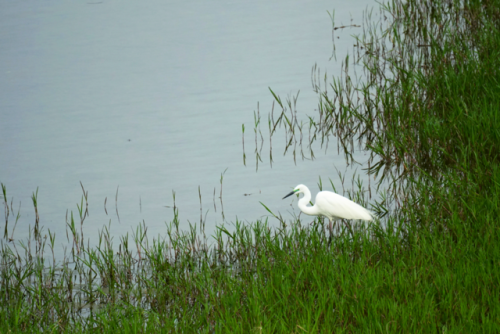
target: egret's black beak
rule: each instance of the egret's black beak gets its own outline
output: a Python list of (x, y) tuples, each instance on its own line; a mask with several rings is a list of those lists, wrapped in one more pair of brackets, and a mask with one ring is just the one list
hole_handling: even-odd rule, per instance
[(284, 199), (296, 193), (294, 192), (296, 191), (293, 191), (291, 192), (281, 199)]

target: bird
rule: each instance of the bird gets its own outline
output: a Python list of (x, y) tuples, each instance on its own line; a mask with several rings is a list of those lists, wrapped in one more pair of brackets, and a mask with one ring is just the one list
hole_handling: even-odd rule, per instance
[(299, 209), (305, 214), (313, 216), (323, 216), (329, 219), (330, 223), (330, 231), (332, 228), (332, 221), (340, 219), (356, 219), (368, 221), (372, 221), (374, 217), (373, 213), (360, 205), (336, 193), (329, 191), (322, 191), (317, 194), (315, 203), (312, 207), (307, 205), (311, 199), (311, 193), (307, 186), (300, 184), (295, 187), (293, 191), (286, 195), (283, 199), (295, 194), (303, 193), (304, 195), (298, 202)]

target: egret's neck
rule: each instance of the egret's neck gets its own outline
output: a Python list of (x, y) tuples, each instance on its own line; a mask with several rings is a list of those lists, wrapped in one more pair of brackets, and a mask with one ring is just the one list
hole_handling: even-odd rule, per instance
[(317, 208), (314, 206), (310, 207), (308, 205), (311, 199), (311, 195), (310, 191), (308, 189), (304, 190), (304, 195), (298, 202), (298, 206), (300, 210), (304, 213), (308, 215), (314, 215), (312, 216), (318, 215)]

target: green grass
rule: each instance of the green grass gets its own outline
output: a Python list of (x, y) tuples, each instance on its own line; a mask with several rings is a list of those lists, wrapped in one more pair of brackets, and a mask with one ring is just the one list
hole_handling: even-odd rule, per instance
[[(357, 37), (358, 56), (345, 59), (343, 74), (314, 87), (319, 95), (319, 115), (306, 124), (287, 118), (287, 111), (293, 107), (294, 101), (283, 102), (275, 93), (276, 101), (284, 111), (269, 128), (288, 131), (291, 152), (301, 145), (302, 131), (311, 130), (311, 141), (320, 140), (325, 144), (335, 136), (348, 161), (353, 164), (353, 150), (359, 145), (371, 154), (367, 172), (387, 189), (384, 196), (371, 203), (386, 229), (376, 225), (352, 234), (330, 235), (319, 220), (313, 225), (282, 221), (281, 228), (270, 229), (265, 221), (249, 224), (235, 223), (231, 230), (220, 226), (216, 235), (207, 239), (197, 228), (182, 232), (176, 217), (168, 226), (164, 239), (156, 240), (147, 237), (144, 225), (138, 227), (132, 237), (124, 236), (113, 246), (107, 228), (101, 231), (99, 245), (93, 249), (86, 246), (80, 221), (86, 220), (86, 201), (83, 197), (76, 218), (71, 217), (68, 228), (73, 239), (66, 259), (53, 263), (54, 236), (44, 237), (37, 218), (28, 240), (15, 240), (7, 219), (15, 214), (8, 209), (6, 187), (2, 187), (5, 200), (6, 222), (0, 250), (0, 332), (102, 333), (107, 332), (141, 333), (150, 332), (211, 333), (435, 333), (500, 333), (500, 167), (500, 5), (499, 1), (431, 2), (410, 0), (404, 3), (395, 1), (383, 8), (383, 29), (377, 23), (367, 24), (365, 35)], [(349, 68), (352, 59), (364, 65), (365, 79), (357, 81)], [(362, 185), (351, 196), (363, 199)], [(35, 192), (32, 203), (37, 211), (37, 197)]]
[[(174, 224), (170, 226), (168, 239), (149, 245), (140, 244), (142, 258), (128, 248), (123, 240), (120, 254), (115, 254), (104, 241), (97, 249), (83, 249), (68, 264), (61, 264), (57, 270), (48, 270), (42, 259), (19, 262), (4, 245), (2, 249), (0, 326), (3, 332), (48, 332), (101, 332), (118, 331), (127, 333), (158, 332), (280, 332), (289, 333), (334, 331), (339, 332), (439, 332), (446, 330), (454, 332), (498, 332), (500, 321), (498, 270), (499, 248), (496, 242), (500, 236), (493, 216), (485, 239), (465, 228), (457, 215), (455, 224), (463, 229), (447, 234), (438, 231), (387, 233), (375, 227), (367, 233), (358, 230), (353, 239), (349, 233), (331, 237), (320, 224), (305, 229), (297, 222), (285, 229), (271, 230), (263, 222), (245, 226), (236, 224), (234, 233), (219, 231), (216, 245), (207, 251), (202, 240), (192, 236), (196, 232), (176, 235)], [(110, 237), (103, 231), (102, 240)]]

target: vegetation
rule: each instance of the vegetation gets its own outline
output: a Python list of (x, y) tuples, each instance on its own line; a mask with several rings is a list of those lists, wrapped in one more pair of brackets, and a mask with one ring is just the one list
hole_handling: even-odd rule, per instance
[[(500, 3), (496, 1), (395, 1), (382, 8), (381, 22), (374, 22), (368, 16), (365, 34), (357, 38), (357, 52), (354, 61), (364, 64), (365, 75), (358, 79), (351, 74), (349, 64), (353, 57), (345, 59), (343, 75), (330, 79), (313, 71), (314, 86), (319, 95), (319, 115), (305, 124), (299, 122), (291, 101), (276, 100), (283, 110), (278, 118), (269, 117), (270, 136), (281, 129), (287, 133), (289, 151), (303, 154), (317, 139), (326, 145), (335, 136), (348, 162), (353, 163), (353, 152), (357, 145), (371, 154), (367, 172), (388, 190), (373, 206), (381, 218), (381, 225), (350, 234), (330, 235), (320, 222), (311, 226), (281, 221), (281, 228), (271, 230), (264, 221), (244, 226), (237, 221), (232, 232), (221, 226), (213, 240), (205, 238), (202, 227), (181, 233), (177, 219), (170, 223), (165, 240), (148, 239), (145, 226), (139, 226), (130, 241), (128, 236), (121, 237), (117, 252), (105, 227), (102, 231), (99, 246), (93, 249), (85, 245), (82, 226), (86, 216), (85, 190), (76, 223), (72, 216), (68, 223), (73, 240), (69, 255), (60, 263), (53, 258), (54, 236), (35, 222), (30, 239), (25, 242), (10, 240), (8, 220), (13, 211), (8, 205), (6, 189), (2, 184), (6, 222), (0, 253), (0, 332), (125, 332), (238, 333), (409, 332), (500, 332), (500, 156)], [(359, 187), (356, 195), (361, 202), (364, 195)], [(37, 212), (37, 193), (32, 201)]]

